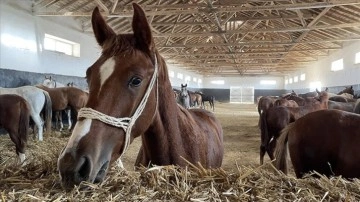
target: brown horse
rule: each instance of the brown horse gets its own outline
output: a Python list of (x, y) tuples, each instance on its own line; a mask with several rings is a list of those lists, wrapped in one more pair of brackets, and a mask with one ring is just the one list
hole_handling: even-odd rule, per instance
[(293, 100), (289, 100), (282, 98), (275, 100), (274, 105), (274, 106), (278, 106), (293, 107), (299, 107), (299, 105)]
[(275, 151), (276, 157), (275, 167), (287, 174), (287, 145), (296, 176), (300, 178), (307, 172), (316, 171), (327, 176), (334, 175), (341, 175), (346, 178), (360, 177), (360, 149), (359, 145), (360, 139), (360, 115), (337, 110), (321, 110), (308, 114), (289, 125), (284, 129), (278, 141), (278, 146)]
[(201, 92), (197, 91), (195, 92), (196, 94), (201, 96), (201, 102), (202, 108), (206, 109), (205, 108), (205, 102), (209, 102), (210, 108), (209, 106), (210, 110), (212, 109), (214, 112), (215, 108), (215, 104), (214, 106), (215, 100), (215, 96), (209, 95), (207, 95)]
[(11, 139), (14, 143), (16, 148), (16, 152), (20, 159), (20, 163), (23, 163), (25, 159), (25, 149), (27, 141), (27, 137), (29, 133), (30, 109), (28, 102), (22, 97), (14, 94), (5, 94), (0, 96), (0, 126), (4, 128), (8, 132)]
[[(70, 108), (73, 112), (72, 114), (76, 117), (77, 116), (77, 112), (81, 109), (80, 108), (84, 107), (87, 101), (88, 97), (88, 93), (85, 92), (80, 89), (73, 87), (67, 87), (49, 88), (45, 86), (41, 85), (37, 85), (35, 86), (49, 93), (50, 97), (52, 101), (52, 108), (53, 112), (60, 112), (63, 110)], [(57, 122), (58, 124), (59, 118), (61, 122), (62, 117), (58, 115), (62, 113), (57, 113), (56, 120), (56, 124)], [(75, 119), (74, 121), (76, 122), (76, 118)]]
[(329, 108), (328, 107), (328, 96), (326, 91), (318, 92), (318, 98), (313, 98), (313, 101), (308, 100), (304, 106), (294, 107), (285, 107), (281, 106), (277, 107), (272, 107), (262, 113), (261, 118), (261, 135), (260, 158), (260, 164), (263, 164), (263, 159), (266, 151), (272, 161), (274, 158), (273, 152), (276, 145), (276, 140), (279, 136), (282, 129), (286, 127), (290, 123), (295, 121), (299, 118), (310, 112)]
[(356, 103), (354, 102), (338, 102), (330, 100), (330, 99), (329, 97), (328, 105), (328, 109), (336, 109), (349, 112), (354, 112), (355, 107)]
[(340, 95), (346, 93), (350, 94), (354, 96), (354, 91), (353, 86), (348, 86), (350, 87), (345, 87), (345, 89), (339, 92), (337, 95)]
[(192, 106), (192, 107), (196, 107), (203, 108), (202, 96), (199, 94), (195, 92), (189, 91), (188, 90), (190, 97), (190, 102)]
[(58, 161), (58, 167), (63, 187), (70, 188), (82, 181), (99, 182), (103, 180), (111, 164), (124, 153), (133, 139), (140, 136), (142, 140), (142, 146), (136, 162), (136, 166), (153, 164), (158, 165), (166, 165), (173, 164), (181, 166), (189, 165), (187, 161), (195, 164), (199, 163), (208, 168), (216, 168), (221, 166), (223, 157), (223, 132), (220, 123), (212, 113), (203, 109), (194, 109), (186, 110), (176, 103), (165, 62), (156, 49), (152, 33), (144, 12), (138, 4), (133, 3), (134, 13), (132, 24), (133, 34), (117, 34), (108, 26), (96, 7), (92, 15), (92, 25), (97, 42), (102, 48), (102, 53), (99, 59), (87, 70), (86, 75), (90, 90), (89, 97), (86, 107), (80, 110), (78, 120), (66, 147), (60, 155)]

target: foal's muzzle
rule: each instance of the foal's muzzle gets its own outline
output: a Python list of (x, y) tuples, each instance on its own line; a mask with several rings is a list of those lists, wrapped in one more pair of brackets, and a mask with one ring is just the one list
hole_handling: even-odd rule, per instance
[(66, 153), (60, 158), (58, 162), (58, 166), (61, 178), (61, 183), (64, 189), (71, 190), (75, 185), (79, 185), (83, 181), (87, 181), (93, 183), (97, 183), (103, 181), (106, 175), (109, 164), (109, 160), (104, 160), (99, 163), (94, 163), (89, 156), (82, 156), (77, 159), (70, 153)]

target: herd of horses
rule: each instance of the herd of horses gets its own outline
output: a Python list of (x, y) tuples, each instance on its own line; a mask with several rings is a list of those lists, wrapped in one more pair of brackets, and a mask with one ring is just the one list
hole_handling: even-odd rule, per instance
[(333, 175), (341, 175), (347, 178), (360, 177), (360, 157), (357, 142), (360, 138), (359, 112), (360, 106), (360, 99), (354, 98), (354, 91), (352, 85), (337, 94), (328, 93), (328, 88), (321, 92), (317, 90), (300, 96), (294, 92), (280, 97), (282, 98), (270, 96), (261, 97), (258, 101), (259, 119), (259, 125), (261, 132), (260, 159), (260, 164), (263, 164), (264, 156), (266, 152), (277, 168), (285, 173), (288, 173), (288, 162), (287, 157), (290, 152), (290, 157), (296, 176), (300, 178), (305, 174), (314, 171), (328, 176)]
[(211, 110), (215, 111), (215, 104), (214, 106), (215, 101), (215, 97), (211, 95), (206, 95), (200, 91), (196, 91), (194, 92), (187, 89), (187, 84), (181, 84), (181, 88), (180, 90), (173, 88), (175, 98), (179, 104), (185, 108), (185, 109), (189, 109), (190, 107), (194, 107), (205, 108), (205, 102), (209, 102), (210, 107), (210, 111)]
[[(86, 78), (89, 88), (89, 93), (72, 87), (61, 87), (47, 78), (45, 85), (27, 86), (11, 89), (0, 88), (0, 112), (1, 122), (9, 132), (12, 140), (17, 144), (16, 151), (23, 162), (24, 158), (24, 146), (27, 138), (22, 131), (27, 131), (30, 117), (34, 120), (39, 132), (38, 137), (42, 141), (42, 121), (40, 115), (45, 106), (45, 123), (50, 121), (52, 112), (73, 109), (77, 119), (67, 144), (59, 156), (57, 164), (62, 186), (66, 189), (71, 189), (83, 181), (100, 182), (104, 180), (111, 164), (121, 158), (134, 138), (141, 137), (142, 144), (134, 166), (163, 165), (173, 164), (183, 166), (200, 164), (206, 168), (221, 168), (224, 152), (222, 125), (213, 113), (203, 109), (203, 102), (208, 100), (214, 111), (214, 97), (187, 91), (187, 85), (182, 85), (180, 90), (174, 90), (171, 85), (166, 64), (164, 60), (156, 49), (150, 26), (143, 10), (138, 4), (133, 3), (134, 14), (132, 21), (133, 34), (116, 34), (103, 18), (98, 8), (93, 11), (91, 21), (96, 40), (102, 50), (100, 58), (86, 70)], [(360, 138), (360, 116), (354, 113), (359, 106), (352, 104), (352, 112), (343, 111), (347, 109), (351, 111), (348, 105), (339, 103), (339, 99), (348, 104), (354, 98), (340, 98), (324, 90), (301, 95), (292, 93), (279, 99), (272, 97), (262, 97), (258, 103), (260, 117), (261, 139), (260, 154), (261, 164), (266, 151), (278, 168), (285, 172), (287, 167), (287, 146), (297, 177), (301, 177), (306, 173), (314, 170), (327, 175), (333, 174), (348, 177), (360, 177), (360, 150), (357, 143)], [(354, 94), (352, 87), (345, 89), (344, 93)], [(46, 130), (50, 130), (50, 125), (46, 124)], [(201, 108), (192, 107), (197, 105)]]
[[(25, 152), (24, 152), (30, 127), (34, 124), (34, 131), (37, 131), (37, 138), (39, 141), (43, 141), (44, 124), (45, 126), (45, 131), (49, 133), (52, 129), (52, 115), (56, 114), (55, 130), (58, 123), (61, 123), (60, 131), (63, 127), (61, 113), (62, 111), (66, 111), (70, 118), (70, 110), (73, 115), (72, 120), (76, 122), (77, 118), (77, 111), (84, 107), (88, 97), (88, 93), (78, 88), (71, 86), (71, 82), (66, 86), (52, 79), (46, 77), (42, 84), (31, 86), (23, 86), (15, 88), (0, 88), (0, 126), (7, 131), (11, 139), (15, 144), (16, 152), (20, 159), (20, 163), (24, 163), (25, 157)], [(68, 121), (69, 127), (71, 129), (71, 117)]]

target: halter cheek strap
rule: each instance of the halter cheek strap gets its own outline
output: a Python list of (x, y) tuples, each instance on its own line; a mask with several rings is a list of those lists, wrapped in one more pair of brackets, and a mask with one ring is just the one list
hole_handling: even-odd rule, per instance
[[(141, 101), (133, 115), (130, 117), (118, 118), (107, 115), (101, 112), (95, 110), (91, 108), (81, 108), (78, 113), (78, 118), (82, 117), (85, 118), (91, 119), (95, 119), (112, 126), (118, 127), (123, 129), (125, 133), (125, 141), (124, 148), (121, 153), (119, 158), (123, 155), (128, 148), (130, 144), (130, 139), (132, 128), (134, 125), (137, 119), (139, 118), (143, 111), (145, 107), (148, 100), (150, 94), (153, 88), (154, 84), (158, 82), (158, 66), (156, 54), (155, 55), (155, 69), (151, 79), (148, 87)], [(155, 112), (157, 109), (158, 101), (158, 97), (156, 99), (156, 107)], [(157, 97), (158, 95), (158, 83), (157, 85), (157, 93), (156, 91)]]

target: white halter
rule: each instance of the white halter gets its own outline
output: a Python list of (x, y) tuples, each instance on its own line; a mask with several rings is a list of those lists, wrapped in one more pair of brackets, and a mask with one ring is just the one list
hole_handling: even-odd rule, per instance
[[(154, 84), (158, 81), (157, 79), (158, 69), (158, 65), (156, 55), (155, 56), (155, 69), (151, 79), (148, 87), (139, 105), (134, 113), (132, 117), (128, 117), (120, 118), (112, 117), (108, 115), (102, 113), (91, 108), (81, 108), (78, 113), (78, 118), (81, 117), (91, 119), (95, 119), (107, 124), (117, 127), (122, 128), (125, 132), (125, 141), (124, 148), (119, 158), (123, 155), (128, 148), (130, 144), (130, 137), (133, 125), (134, 125), (136, 121), (143, 111), (145, 107), (148, 100), (148, 98), (153, 88)], [(156, 100), (156, 106), (157, 108), (157, 104), (158, 100)], [(157, 87), (158, 89), (158, 84)]]

